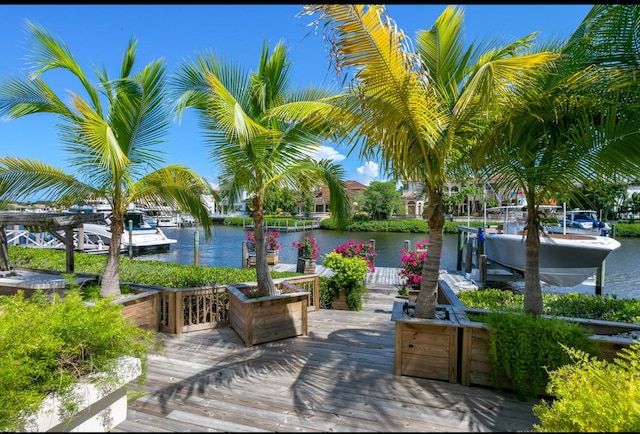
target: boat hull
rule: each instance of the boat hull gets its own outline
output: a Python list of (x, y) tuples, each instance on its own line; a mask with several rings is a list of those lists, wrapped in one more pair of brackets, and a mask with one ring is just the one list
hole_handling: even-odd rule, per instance
[[(559, 234), (549, 234), (541, 236), (539, 254), (539, 270), (540, 280), (554, 286), (560, 286), (569, 287), (581, 284), (593, 274), (606, 258), (610, 252), (620, 247), (620, 243), (615, 239), (607, 237), (587, 235)], [(484, 249), (487, 259), (508, 268), (524, 273), (526, 266), (526, 239), (524, 235), (504, 234), (487, 234), (484, 243)]]

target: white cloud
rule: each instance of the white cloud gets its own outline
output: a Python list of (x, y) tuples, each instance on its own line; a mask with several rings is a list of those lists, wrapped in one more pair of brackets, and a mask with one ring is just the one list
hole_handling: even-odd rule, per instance
[(379, 164), (372, 161), (369, 161), (363, 165), (357, 168), (357, 180), (363, 184), (368, 186), (370, 182), (378, 177), (379, 173)]
[(318, 161), (323, 159), (328, 160), (335, 162), (341, 161), (346, 159), (346, 156), (340, 153), (335, 149), (329, 146), (320, 146), (314, 152), (310, 154), (311, 158)]

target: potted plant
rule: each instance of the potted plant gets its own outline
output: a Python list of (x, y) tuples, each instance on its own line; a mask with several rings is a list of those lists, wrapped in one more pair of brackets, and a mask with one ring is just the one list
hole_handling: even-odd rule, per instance
[(323, 261), (325, 266), (333, 271), (333, 275), (329, 278), (326, 289), (323, 292), (323, 302), (331, 304), (332, 309), (353, 310), (358, 311), (362, 309), (362, 297), (366, 292), (366, 287), (365, 282), (367, 270), (369, 270), (369, 264), (366, 260), (359, 256), (349, 257), (345, 257), (338, 253), (332, 251), (324, 257)]
[(423, 267), (427, 253), (428, 239), (424, 239), (423, 241), (416, 243), (416, 250), (412, 250), (406, 251), (402, 249), (400, 250), (401, 256), (401, 262), (399, 276), (405, 279), (404, 291), (401, 291), (401, 295), (407, 295), (410, 301), (415, 302), (419, 293)]
[[(279, 232), (269, 230), (265, 232), (265, 246), (267, 253), (267, 261), (269, 265), (276, 265), (279, 260), (279, 250), (281, 246), (280, 237)], [(247, 231), (248, 241), (247, 246), (248, 244), (249, 254), (251, 254), (251, 250), (253, 245), (253, 251), (255, 256), (255, 239), (252, 231)]]
[(360, 242), (356, 242), (353, 240), (349, 240), (349, 241), (334, 248), (333, 252), (337, 253), (346, 258), (358, 257), (366, 261), (370, 272), (375, 272), (374, 261), (376, 254), (373, 244), (369, 242), (364, 243)]
[(298, 249), (297, 271), (298, 273), (311, 274), (315, 273), (316, 265), (316, 261), (319, 255), (320, 248), (315, 239), (311, 234), (306, 234), (302, 242), (293, 242), (293, 246)]
[(229, 316), (230, 326), (243, 341), (247, 347), (262, 343), (298, 336), (306, 336), (308, 328), (307, 312), (309, 292), (301, 289), (285, 281), (281, 283), (276, 295), (270, 295), (267, 291), (256, 286), (241, 284), (227, 286), (229, 296)]

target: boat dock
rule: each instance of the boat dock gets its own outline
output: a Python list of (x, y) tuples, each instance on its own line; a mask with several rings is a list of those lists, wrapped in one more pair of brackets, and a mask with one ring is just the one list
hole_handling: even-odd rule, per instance
[[(322, 309), (308, 313), (308, 335), (247, 347), (231, 327), (223, 327), (174, 335), (163, 334), (164, 349), (149, 356), (147, 381), (137, 398), (129, 401), (126, 420), (115, 427), (111, 432), (200, 432), (213, 431), (236, 432), (439, 432), (530, 432), (538, 422), (531, 410), (536, 401), (525, 402), (488, 388), (406, 376), (394, 375), (395, 323), (391, 320), (392, 304), (400, 298), (394, 285), (368, 283), (361, 311)], [(376, 266), (376, 272), (369, 273), (368, 280), (384, 282), (396, 270)], [(131, 382), (131, 392), (136, 393), (135, 382)], [(465, 281), (464, 276), (457, 276), (454, 280)]]
[[(320, 228), (320, 219), (315, 219), (309, 224), (308, 220), (286, 219), (283, 224), (280, 220), (277, 224), (270, 223), (265, 219), (263, 226), (265, 230), (269, 230), (281, 232), (294, 232), (311, 230)], [(243, 218), (243, 229), (248, 230), (253, 230), (254, 225), (251, 219), (247, 219), (247, 224)]]

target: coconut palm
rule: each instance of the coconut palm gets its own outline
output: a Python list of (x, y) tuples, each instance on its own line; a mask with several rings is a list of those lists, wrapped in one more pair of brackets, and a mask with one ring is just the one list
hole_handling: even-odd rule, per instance
[(258, 287), (275, 295), (275, 286), (268, 267), (263, 230), (264, 211), (270, 187), (307, 190), (321, 180), (330, 189), (332, 217), (343, 223), (349, 214), (349, 204), (344, 181), (345, 174), (342, 168), (325, 160), (317, 162), (309, 157), (319, 146), (319, 134), (327, 130), (322, 127), (314, 127), (272, 116), (270, 112), (282, 104), (320, 101), (330, 96), (330, 91), (312, 88), (298, 91), (291, 88), (290, 67), (284, 43), (278, 42), (270, 53), (268, 45), (264, 43), (257, 71), (248, 73), (231, 63), (219, 60), (211, 53), (198, 53), (196, 60), (183, 63), (179, 68), (171, 86), (176, 98), (175, 105), (177, 113), (181, 115), (188, 107), (194, 108), (200, 116), (206, 140), (210, 146), (211, 158), (220, 168), (220, 192), (232, 203), (245, 192), (249, 193), (256, 246), (256, 275)]
[[(100, 198), (108, 201), (111, 206), (110, 224), (112, 236), (100, 289), (101, 296), (119, 295), (119, 258), (126, 208), (133, 202), (152, 204), (166, 203), (190, 213), (204, 226), (206, 236), (210, 236), (211, 221), (206, 208), (200, 199), (200, 194), (209, 192), (211, 188), (204, 179), (185, 167), (178, 165), (162, 166), (161, 152), (153, 147), (159, 144), (169, 125), (169, 111), (163, 102), (165, 95), (165, 72), (162, 60), (150, 62), (141, 72), (132, 73), (136, 54), (137, 39), (132, 38), (126, 48), (119, 77), (113, 80), (108, 77), (106, 70), (96, 70), (98, 84), (92, 84), (66, 45), (48, 32), (27, 21), (26, 28), (33, 41), (31, 59), (35, 67), (27, 79), (12, 77), (0, 83), (0, 115), (13, 119), (36, 113), (51, 113), (60, 119), (59, 136), (69, 157), (69, 166), (75, 171), (71, 173), (37, 160), (12, 157), (0, 158), (0, 180), (5, 198), (14, 199), (37, 197), (44, 200), (72, 203)], [(78, 79), (80, 88), (87, 94), (84, 98), (77, 92), (70, 92), (70, 101), (66, 103), (58, 97), (41, 77), (49, 70), (62, 69)]]
[[(415, 317), (434, 318), (444, 222), (444, 196), (446, 180), (462, 150), (471, 144), (470, 138), (478, 120), (490, 115), (491, 109), (499, 103), (512, 81), (527, 81), (528, 73), (553, 58), (551, 53), (519, 55), (532, 41), (535, 33), (500, 48), (495, 41), (485, 41), (479, 45), (466, 46), (462, 35), (463, 13), (462, 8), (446, 7), (430, 30), (418, 31), (416, 39), (417, 50), (410, 45), (410, 41), (381, 6), (323, 4), (304, 7), (303, 14), (320, 14), (315, 23), (324, 22), (325, 37), (330, 43), (332, 60), (338, 73), (353, 71), (351, 95), (339, 102), (343, 109), (352, 112), (351, 130), (356, 133), (348, 138), (362, 144), (361, 156), (380, 155), (384, 170), (391, 172), (395, 179), (421, 180), (427, 192), (428, 202), (423, 215), (428, 221), (430, 244), (422, 275), (420, 294), (417, 299)], [(342, 124), (350, 121), (342, 114)]]
[(501, 106), (500, 116), (488, 123), (482, 133), (484, 137), (474, 151), (475, 166), (484, 168), (488, 174), (501, 174), (494, 179), (498, 187), (523, 189), (527, 202), (525, 290), (524, 306), (527, 311), (539, 315), (542, 311), (542, 297), (539, 276), (540, 214), (538, 204), (560, 192), (567, 195), (580, 193), (576, 186), (599, 179), (605, 182), (610, 176), (633, 175), (638, 173), (640, 161), (637, 86), (639, 60), (637, 31), (640, 23), (640, 8), (636, 5), (596, 5), (591, 11), (573, 35), (566, 41), (550, 41), (547, 49), (562, 53), (560, 60), (524, 86), (514, 82), (512, 98)]

